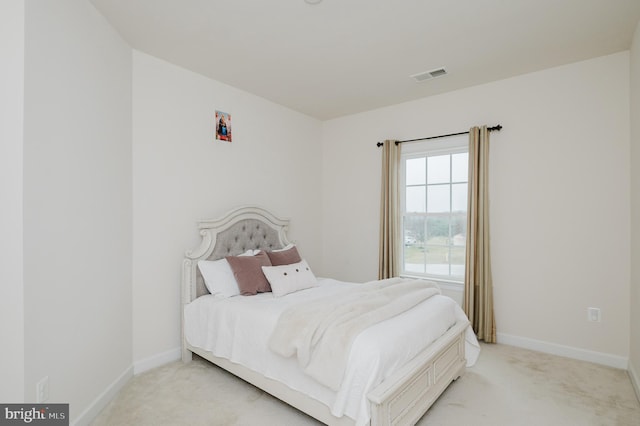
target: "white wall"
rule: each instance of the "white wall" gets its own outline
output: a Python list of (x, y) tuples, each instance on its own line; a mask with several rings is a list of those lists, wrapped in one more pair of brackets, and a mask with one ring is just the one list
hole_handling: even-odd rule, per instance
[(630, 52), (631, 62), (630, 72), (631, 78), (631, 101), (630, 105), (631, 113), (631, 225), (631, 293), (630, 297), (631, 303), (631, 319), (630, 360), (629, 367), (638, 397), (640, 400), (640, 21), (636, 29)]
[[(298, 240), (301, 253), (314, 268), (320, 263), (321, 215), (320, 122), (255, 96), (175, 66), (134, 50), (133, 73), (133, 108), (134, 284), (134, 357), (137, 372), (179, 356), (180, 336), (180, 293), (181, 265), (185, 251), (194, 248), (200, 242), (195, 222), (200, 219), (215, 218), (240, 205), (256, 204), (291, 220), (290, 238)], [(232, 118), (233, 143), (215, 141), (214, 116), (216, 109), (230, 113)]]
[[(491, 200), (492, 252), (497, 326), (500, 338), (518, 342), (537, 342), (558, 349), (568, 346), (593, 358), (605, 353), (605, 362), (625, 367), (629, 348), (629, 214), (629, 53), (625, 52), (325, 122), (323, 128), (324, 266), (329, 274), (347, 280), (362, 281), (376, 278), (379, 209), (380, 151), (374, 143), (389, 138), (406, 139), (463, 131), (474, 125), (503, 124), (504, 130), (492, 134), (491, 159)], [(602, 323), (587, 322), (587, 307), (599, 307), (602, 311)]]
[(0, 340), (3, 346), (0, 355), (0, 401), (7, 403), (12, 402), (22, 402), (24, 395), (24, 304), (23, 300), (22, 199), (23, 182), (22, 171), (23, 124), (24, 56), (24, 4), (22, 0), (8, 0), (0, 2), (0, 81), (0, 207), (0, 277)]
[(95, 402), (132, 370), (132, 312), (131, 289), (132, 263), (131, 94), (131, 49), (86, 0), (60, 0), (56, 1), (27, 1), (25, 12), (24, 223), (25, 401), (36, 401), (36, 382), (47, 375), (50, 381), (50, 402), (69, 402), (71, 422), (80, 420), (87, 410), (96, 410)]

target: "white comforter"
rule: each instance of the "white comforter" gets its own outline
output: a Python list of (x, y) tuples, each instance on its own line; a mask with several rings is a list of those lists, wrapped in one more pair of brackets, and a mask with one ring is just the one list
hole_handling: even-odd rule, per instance
[[(344, 283), (329, 279), (319, 279), (320, 286), (276, 298), (270, 292), (248, 297), (239, 296), (221, 300), (210, 295), (201, 297), (186, 306), (184, 314), (185, 336), (190, 344), (253, 370), (265, 376), (279, 381), (327, 405), (334, 416), (348, 416), (355, 420), (357, 425), (366, 425), (370, 419), (367, 393), (392, 373), (414, 357), (458, 321), (467, 321), (466, 317), (455, 301), (442, 295), (436, 295), (423, 301), (413, 308), (385, 321), (375, 324), (358, 334), (353, 341), (341, 384), (336, 392), (305, 374), (299, 367), (295, 358), (285, 358), (268, 349), (268, 342), (282, 312), (294, 304), (327, 297), (339, 297), (341, 293), (366, 284)], [(474, 364), (479, 352), (479, 346), (470, 327), (466, 335), (467, 366)]]
[(405, 280), (391, 279), (359, 286), (345, 291), (338, 297), (325, 297), (292, 306), (284, 311), (280, 316), (274, 332), (270, 336), (269, 347), (272, 351), (285, 357), (296, 356), (299, 364), (305, 373), (333, 390), (338, 391), (342, 382), (352, 344), (355, 337), (365, 329), (408, 310), (440, 292), (435, 283), (423, 280)]

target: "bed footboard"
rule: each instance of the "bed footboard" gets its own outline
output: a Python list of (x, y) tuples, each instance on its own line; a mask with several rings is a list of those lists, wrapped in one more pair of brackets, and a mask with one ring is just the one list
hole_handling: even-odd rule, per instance
[[(371, 417), (370, 426), (395, 426), (414, 425), (426, 412), (452, 381), (461, 376), (465, 370), (465, 333), (468, 323), (460, 323), (453, 327), (433, 344), (409, 363), (385, 380), (367, 395), (370, 403)], [(190, 362), (193, 352), (294, 407), (323, 422), (333, 426), (354, 424), (353, 420), (347, 417), (337, 418), (331, 415), (328, 407), (280, 383), (267, 378), (238, 364), (234, 364), (225, 359), (216, 357), (210, 353), (191, 346), (187, 344), (183, 351), (183, 361)]]
[(400, 370), (391, 376), (368, 394), (368, 398), (371, 404), (371, 426), (392, 425), (414, 425), (425, 413), (451, 382), (455, 380), (464, 373), (466, 364), (465, 353), (465, 333), (468, 323), (462, 323), (453, 327), (435, 343)]

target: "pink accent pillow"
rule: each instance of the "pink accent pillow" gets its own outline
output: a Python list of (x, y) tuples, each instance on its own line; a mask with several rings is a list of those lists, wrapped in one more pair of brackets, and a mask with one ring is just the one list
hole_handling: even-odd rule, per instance
[(278, 250), (267, 252), (268, 257), (271, 262), (272, 266), (288, 265), (301, 262), (302, 260), (297, 250), (296, 246), (291, 246), (290, 248), (286, 248), (281, 250)]
[(264, 292), (271, 292), (271, 288), (262, 270), (262, 266), (270, 266), (272, 265), (266, 252), (261, 251), (254, 256), (227, 256), (226, 259), (232, 270), (241, 294), (246, 296)]

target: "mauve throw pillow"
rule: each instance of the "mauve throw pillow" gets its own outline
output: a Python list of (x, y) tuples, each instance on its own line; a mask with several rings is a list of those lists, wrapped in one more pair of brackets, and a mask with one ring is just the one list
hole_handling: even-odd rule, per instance
[(254, 256), (227, 256), (226, 258), (232, 270), (241, 294), (246, 296), (264, 292), (271, 292), (271, 288), (262, 270), (262, 266), (270, 266), (272, 265), (266, 252), (261, 251)]
[(302, 260), (295, 246), (291, 246), (293, 247), (286, 249), (267, 252), (270, 261), (272, 266), (288, 265), (301, 262)]

